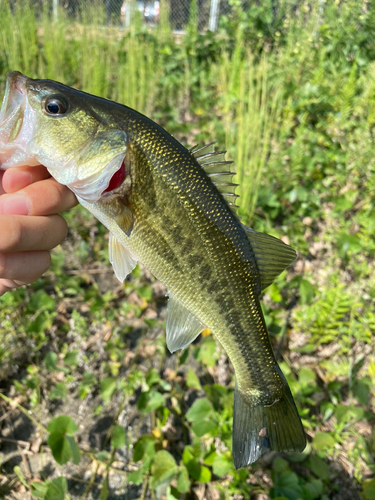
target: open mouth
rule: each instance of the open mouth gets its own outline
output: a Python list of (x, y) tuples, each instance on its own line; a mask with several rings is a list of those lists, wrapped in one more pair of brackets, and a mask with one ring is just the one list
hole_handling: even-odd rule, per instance
[(107, 188), (104, 190), (102, 194), (111, 192), (119, 188), (123, 182), (126, 176), (125, 169), (125, 161), (123, 161), (120, 168), (114, 173)]

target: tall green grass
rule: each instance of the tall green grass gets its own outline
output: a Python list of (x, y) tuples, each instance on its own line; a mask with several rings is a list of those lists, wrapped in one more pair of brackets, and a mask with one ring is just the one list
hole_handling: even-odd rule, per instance
[(269, 62), (266, 54), (262, 55), (259, 61), (255, 61), (254, 56), (249, 52), (244, 59), (238, 61), (235, 51), (233, 58), (224, 55), (222, 64), (219, 69), (219, 83), (221, 91), (221, 105), (225, 135), (225, 140), (230, 157), (234, 160), (237, 174), (235, 180), (239, 185), (237, 193), (240, 197), (241, 212), (250, 223), (256, 206), (259, 189), (267, 162), (272, 152), (272, 148), (278, 146), (282, 128), (280, 124), (282, 112), (280, 86), (272, 86), (269, 80)]
[(155, 84), (161, 77), (160, 59), (154, 45), (147, 42), (147, 37), (137, 36), (134, 29), (125, 35), (118, 29), (103, 27), (103, 19), (94, 8), (83, 15), (81, 20), (72, 21), (63, 10), (59, 11), (58, 19), (54, 20), (50, 13), (44, 10), (37, 20), (34, 11), (26, 5), (21, 5), (12, 11), (7, 4), (0, 3), (0, 35), (1, 71), (0, 78), (3, 83), (7, 71), (18, 70), (33, 78), (49, 78), (77, 87), (87, 92), (116, 100), (147, 114), (152, 114), (156, 101), (157, 88)]

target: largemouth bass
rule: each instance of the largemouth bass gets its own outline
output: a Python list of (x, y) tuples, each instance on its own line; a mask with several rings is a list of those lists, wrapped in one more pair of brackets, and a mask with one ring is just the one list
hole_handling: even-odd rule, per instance
[(268, 450), (301, 451), (305, 448), (306, 438), (291, 392), (274, 356), (259, 301), (259, 295), (295, 258), (295, 251), (276, 238), (252, 230), (241, 223), (235, 213), (235, 185), (231, 180), (233, 175), (222, 152), (215, 152), (212, 144), (188, 150), (156, 123), (128, 107), (90, 95), (50, 80), (33, 80), (17, 72), (9, 73), (0, 117), (0, 164), (5, 168), (17, 166), (43, 164), (57, 181), (69, 187), (81, 203), (110, 230), (109, 255), (116, 275), (122, 282), (139, 261), (168, 288), (166, 336), (168, 349), (172, 352), (188, 346), (204, 328), (209, 328), (225, 350), (234, 366), (236, 379), (234, 399), (233, 440), (232, 452), (236, 468), (247, 466)]

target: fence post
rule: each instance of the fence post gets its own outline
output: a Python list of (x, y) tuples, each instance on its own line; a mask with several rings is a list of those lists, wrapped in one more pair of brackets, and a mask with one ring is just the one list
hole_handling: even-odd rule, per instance
[(59, 0), (53, 0), (53, 18), (55, 22), (58, 20), (58, 12)]
[(214, 33), (217, 29), (218, 22), (219, 8), (220, 0), (211, 0), (210, 11), (209, 24), (208, 29)]

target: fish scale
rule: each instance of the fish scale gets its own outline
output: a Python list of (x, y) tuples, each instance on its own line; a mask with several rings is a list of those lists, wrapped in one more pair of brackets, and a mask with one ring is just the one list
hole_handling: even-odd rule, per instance
[[(4, 102), (0, 112), (0, 157), (4, 168), (25, 164), (32, 165), (43, 163), (57, 181), (68, 186), (77, 196), (79, 202), (97, 217), (110, 231), (109, 256), (117, 277), (123, 281), (139, 261), (168, 287), (166, 338), (168, 348), (173, 352), (190, 344), (204, 328), (208, 327), (224, 348), (234, 367), (235, 378), (232, 452), (236, 468), (247, 466), (268, 450), (289, 451), (302, 451), (306, 443), (304, 431), (288, 385), (275, 359), (259, 301), (259, 294), (295, 259), (295, 251), (275, 238), (256, 232), (242, 224), (235, 213), (235, 185), (230, 182), (232, 174), (222, 152), (215, 152), (212, 144), (188, 150), (153, 121), (125, 106), (81, 92), (50, 80), (32, 80), (14, 71), (8, 76)], [(48, 108), (49, 99), (54, 105)]]

